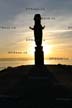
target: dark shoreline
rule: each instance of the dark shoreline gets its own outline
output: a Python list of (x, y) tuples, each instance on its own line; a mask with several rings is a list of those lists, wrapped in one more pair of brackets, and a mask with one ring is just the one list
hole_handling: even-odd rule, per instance
[(53, 104), (53, 106), (59, 104), (59, 105), (63, 103), (66, 105), (69, 101), (72, 101), (72, 66), (68, 65), (63, 65), (57, 64), (59, 65), (46, 65), (40, 66), (30, 65), (24, 66), (24, 65), (16, 67), (8, 67), (8, 68), (1, 71), (0, 72), (0, 103), (5, 103), (9, 102), (9, 105), (14, 105), (15, 102), (18, 102), (18, 105), (28, 106), (34, 106), (38, 105), (39, 107), (50, 106)]

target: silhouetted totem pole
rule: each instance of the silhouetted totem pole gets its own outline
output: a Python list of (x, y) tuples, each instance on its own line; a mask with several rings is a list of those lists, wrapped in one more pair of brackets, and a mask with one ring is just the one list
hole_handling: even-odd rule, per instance
[(44, 58), (43, 47), (41, 46), (42, 44), (42, 31), (45, 27), (44, 25), (42, 28), (41, 21), (41, 15), (39, 14), (35, 14), (34, 18), (35, 24), (33, 28), (31, 26), (30, 29), (34, 30), (34, 35), (36, 47), (35, 48), (35, 65), (44, 65)]

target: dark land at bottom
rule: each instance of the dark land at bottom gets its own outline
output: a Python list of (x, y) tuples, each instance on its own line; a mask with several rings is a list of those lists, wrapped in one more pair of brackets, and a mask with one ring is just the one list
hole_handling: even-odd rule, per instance
[(33, 108), (48, 107), (52, 108), (57, 107), (61, 108), (65, 106), (69, 107), (70, 104), (71, 106), (72, 98), (72, 66), (60, 65), (50, 65), (36, 66), (30, 65), (32, 66), (21, 66), (13, 68), (12, 67), (8, 67), (8, 68), (1, 71), (0, 74), (0, 107), (11, 107), (9, 108), (18, 107), (31, 107)]

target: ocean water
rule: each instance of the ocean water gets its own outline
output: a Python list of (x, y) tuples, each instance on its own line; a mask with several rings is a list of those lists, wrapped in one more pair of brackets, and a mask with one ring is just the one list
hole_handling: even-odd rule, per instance
[(4, 59), (6, 60), (2, 59), (4, 60), (0, 60), (0, 70), (2, 70), (8, 67), (14, 67), (22, 65), (34, 65), (34, 64), (33, 60), (19, 60), (15, 59), (17, 60), (11, 60), (13, 59), (9, 60)]
[[(34, 65), (34, 60), (29, 60), (15, 59), (7, 59), (9, 60), (5, 59), (1, 59), (0, 62), (0, 70), (2, 70), (8, 67), (14, 67), (22, 65)], [(68, 60), (46, 60), (45, 59), (44, 64), (61, 64), (68, 65), (72, 65), (72, 59)]]

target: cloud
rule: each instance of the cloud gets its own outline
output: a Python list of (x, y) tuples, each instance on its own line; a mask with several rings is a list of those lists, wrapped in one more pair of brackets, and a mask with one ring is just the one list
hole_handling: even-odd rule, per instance
[[(0, 31), (0, 44), (1, 44), (0, 48), (2, 52), (4, 47), (4, 50), (8, 48), (10, 49), (17, 48), (15, 49), (22, 47), (23, 49), (23, 43), (26, 37), (33, 38), (34, 36), (33, 31), (29, 30), (29, 26), (33, 26), (34, 25), (34, 21), (33, 20), (34, 14), (39, 13), (43, 16), (46, 17), (52, 17), (52, 16), (56, 18), (56, 19), (52, 21), (53, 20), (44, 20), (42, 21), (42, 25), (46, 25), (46, 29), (44, 31), (44, 38), (47, 39), (48, 39), (48, 43), (58, 46), (60, 48), (64, 47), (71, 48), (72, 44), (71, 39), (72, 41), (72, 33), (71, 29), (69, 32), (68, 27), (70, 25), (72, 25), (72, 17), (71, 13), (72, 9), (72, 1), (70, 0), (0, 0), (0, 24), (5, 24), (13, 26), (16, 26), (16, 29), (14, 30)], [(27, 11), (26, 8), (45, 8), (45, 11), (41, 11), (41, 10), (36, 11), (32, 10), (33, 11)]]

